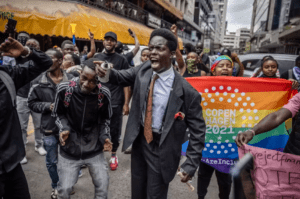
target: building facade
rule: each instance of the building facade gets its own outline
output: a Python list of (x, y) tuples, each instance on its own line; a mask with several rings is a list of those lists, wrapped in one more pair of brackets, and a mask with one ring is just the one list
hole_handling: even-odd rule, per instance
[(254, 0), (253, 7), (253, 11), (251, 27), (251, 47), (250, 52), (284, 53), (291, 54), (299, 54), (300, 48), (300, 0), (268, 0), (262, 1), (258, 0)]
[(217, 3), (213, 5), (215, 6), (213, 7), (218, 7), (218, 9), (221, 15), (221, 37), (220, 39), (222, 44), (223, 42), (224, 36), (226, 35), (226, 31), (227, 27), (226, 18), (227, 10), (228, 0), (213, 0), (213, 3)]
[[(178, 27), (178, 35), (182, 40), (184, 44), (190, 43), (194, 45), (200, 40), (202, 35), (203, 35), (203, 31), (200, 29), (199, 25), (194, 22), (195, 0), (128, 0), (137, 5), (142, 5), (142, 8), (156, 17), (161, 21), (161, 27), (170, 28), (172, 24), (176, 24)], [(138, 2), (141, 1), (141, 3)]]
[(215, 51), (219, 51), (221, 49), (222, 45), (222, 23), (222, 17), (221, 13), (219, 9), (218, 2), (213, 2), (213, 10), (209, 15), (209, 22), (213, 28), (214, 29), (214, 33), (213, 42), (214, 43), (213, 48)]
[(231, 32), (228, 34), (224, 36), (224, 39), (222, 44), (224, 48), (228, 48), (229, 49), (233, 52), (235, 52), (239, 54), (241, 54), (245, 52), (246, 43), (250, 38), (250, 29), (244, 28), (239, 28), (241, 29), (237, 29), (236, 32)]
[(251, 51), (255, 52), (259, 51), (259, 50), (261, 46), (261, 40), (266, 34), (266, 25), (268, 16), (269, 8), (269, 1), (271, 0), (266, 0), (262, 1), (258, 0), (254, 0), (253, 5), (252, 17), (251, 26), (250, 33), (251, 31)]
[(200, 28), (202, 32), (204, 32), (203, 36), (201, 38), (198, 43), (200, 43), (205, 50), (209, 49), (209, 50), (213, 49), (214, 35), (214, 29), (209, 21), (209, 16), (210, 14), (213, 10), (213, 6), (211, 0), (196, 0), (195, 3), (194, 21)]

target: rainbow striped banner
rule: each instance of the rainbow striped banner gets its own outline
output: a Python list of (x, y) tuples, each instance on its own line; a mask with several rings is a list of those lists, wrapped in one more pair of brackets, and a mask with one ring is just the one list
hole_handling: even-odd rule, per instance
[[(210, 165), (221, 172), (229, 173), (230, 169), (238, 158), (238, 151), (235, 143), (235, 139), (238, 133), (243, 132), (257, 124), (262, 119), (267, 115), (279, 109), (288, 102), (292, 94), (291, 87), (291, 82), (283, 79), (259, 78), (227, 77), (199, 77), (195, 78), (187, 78), (187, 80), (202, 96), (202, 100), (203, 116), (206, 122), (207, 127), (206, 131), (205, 144), (202, 161)], [(276, 150), (283, 151), (289, 137), (286, 130), (284, 122), (277, 128), (266, 133), (255, 136), (249, 144), (257, 147)], [(182, 147), (182, 155), (185, 155), (186, 149), (188, 144), (188, 140)]]

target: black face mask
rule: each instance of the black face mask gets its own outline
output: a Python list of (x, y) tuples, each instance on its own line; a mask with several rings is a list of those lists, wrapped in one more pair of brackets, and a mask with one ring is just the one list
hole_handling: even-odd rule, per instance
[(18, 40), (24, 47), (26, 43), (28, 39), (29, 38), (24, 36), (20, 36), (19, 35)]

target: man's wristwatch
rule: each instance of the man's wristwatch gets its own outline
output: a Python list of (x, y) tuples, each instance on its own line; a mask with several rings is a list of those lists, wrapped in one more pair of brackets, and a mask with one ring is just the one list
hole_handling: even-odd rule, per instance
[(23, 56), (20, 57), (24, 58), (27, 58), (31, 53), (31, 51), (29, 47), (28, 46), (24, 46), (24, 48), (26, 48), (28, 52), (27, 55)]

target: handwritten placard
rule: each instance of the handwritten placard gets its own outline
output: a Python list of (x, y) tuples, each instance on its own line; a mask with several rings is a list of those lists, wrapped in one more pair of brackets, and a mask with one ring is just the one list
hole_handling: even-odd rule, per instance
[(246, 145), (238, 149), (240, 159), (247, 153), (251, 153), (253, 155), (254, 161), (253, 179), (255, 183), (256, 191), (256, 199), (300, 199), (300, 156), (279, 152), (278, 151), (260, 148)]

